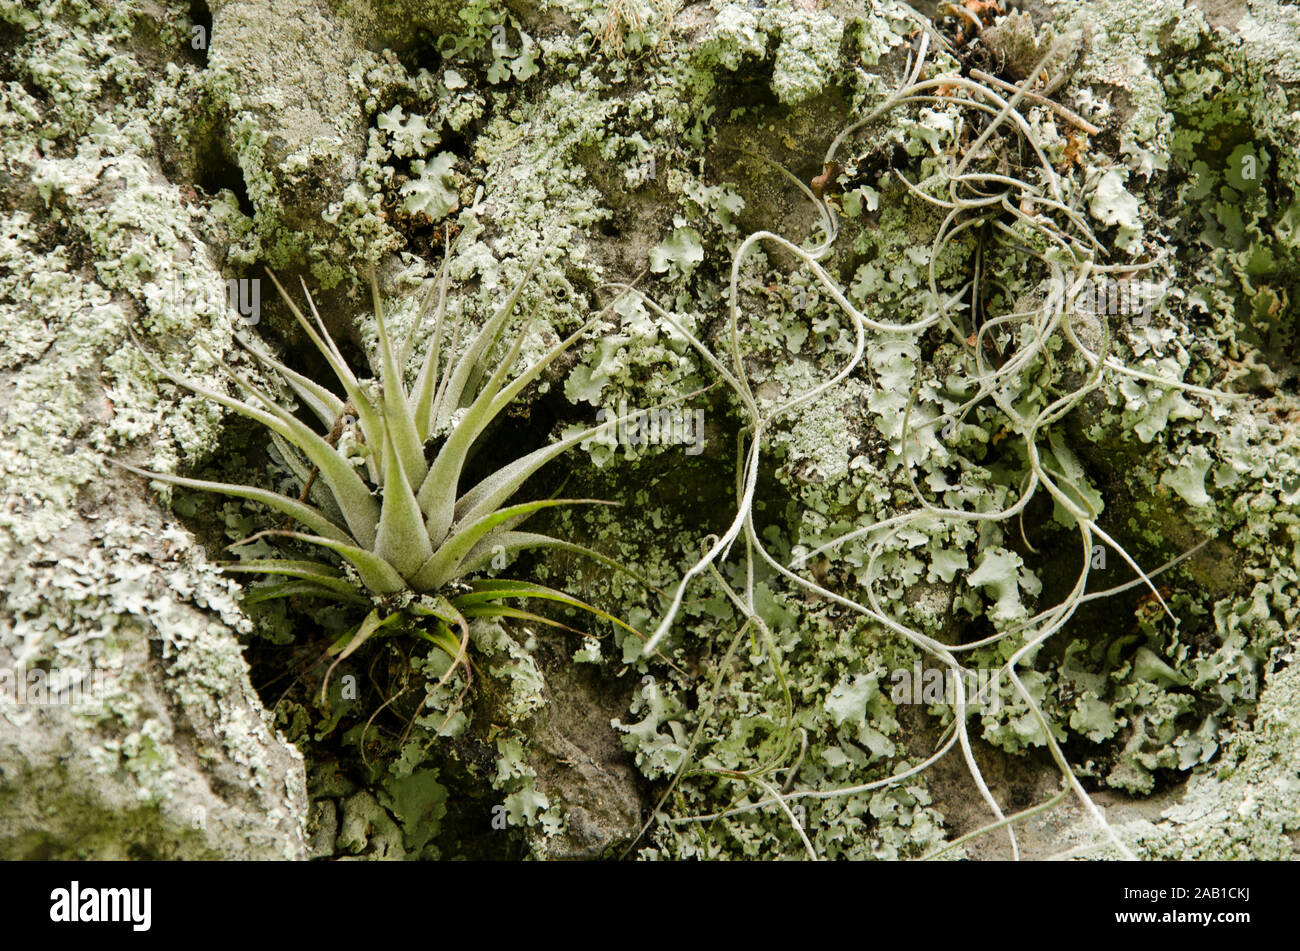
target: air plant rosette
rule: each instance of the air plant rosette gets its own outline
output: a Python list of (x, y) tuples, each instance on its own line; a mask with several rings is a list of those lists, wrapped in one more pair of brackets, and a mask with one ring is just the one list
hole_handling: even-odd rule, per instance
[[(329, 560), (268, 557), (225, 563), (223, 569), (284, 579), (250, 590), (249, 601), (307, 596), (370, 610), (328, 648), (334, 659), (321, 689), (323, 703), (333, 668), (378, 634), (403, 630), (435, 645), (450, 659), (439, 686), (459, 668), (469, 671), (470, 620), (508, 618), (570, 630), (566, 624), (508, 602), (542, 600), (582, 611), (643, 636), (614, 615), (556, 589), (528, 581), (475, 576), (508, 554), (534, 549), (558, 549), (585, 556), (645, 581), (617, 562), (586, 546), (520, 528), (532, 514), (558, 506), (612, 504), (601, 500), (555, 498), (507, 504), (527, 479), (562, 453), (623, 420), (610, 420), (527, 453), (462, 490), (467, 462), (491, 424), (522, 392), (601, 320), (603, 310), (512, 377), (533, 320), (530, 314), (507, 347), (501, 340), (525, 288), (546, 250), (537, 253), (508, 295), (462, 349), (459, 328), (446, 319), (449, 249), (406, 337), (398, 347), (387, 327), (377, 278), (369, 277), (378, 332), (373, 381), (358, 380), (335, 343), (303, 282), (310, 320), (273, 273), (271, 278), (293, 316), (338, 379), (342, 395), (284, 364), (247, 335), (235, 337), (260, 364), (279, 376), (326, 430), (323, 436), (218, 356), (211, 357), (243, 399), (179, 376), (148, 356), (155, 372), (173, 383), (263, 425), (302, 488), (297, 498), (252, 485), (195, 479), (123, 465), (130, 471), (167, 484), (251, 500), (289, 517), (286, 527), (266, 529), (232, 547), (272, 535), (331, 552)], [(412, 385), (407, 387), (403, 373), (432, 308), (433, 333)]]

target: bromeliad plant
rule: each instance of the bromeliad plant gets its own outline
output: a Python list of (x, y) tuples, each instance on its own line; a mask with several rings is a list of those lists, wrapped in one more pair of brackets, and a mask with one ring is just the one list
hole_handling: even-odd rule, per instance
[[(612, 615), (555, 589), (528, 582), (495, 578), (466, 580), (501, 556), (527, 549), (552, 548), (579, 553), (626, 572), (622, 566), (588, 547), (519, 528), (521, 523), (540, 510), (562, 505), (611, 504), (589, 499), (553, 499), (506, 505), (529, 476), (609, 423), (554, 442), (514, 460), (462, 492), (461, 485), (469, 456), (500, 413), (601, 318), (600, 313), (510, 379), (532, 321), (531, 315), (500, 359), (489, 361), (542, 254), (533, 259), (522, 278), (464, 349), (458, 349), (459, 325), (444, 347), (449, 252), (400, 348), (389, 334), (376, 278), (370, 278), (378, 335), (374, 382), (359, 380), (344, 360), (303, 282), (303, 291), (313, 319), (309, 320), (274, 275), (270, 276), (298, 323), (338, 378), (344, 397), (285, 365), (242, 334), (236, 338), (263, 366), (278, 374), (327, 430), (323, 436), (218, 357), (212, 359), (247, 398), (239, 399), (177, 375), (151, 360), (157, 373), (184, 388), (262, 424), (303, 487), (297, 499), (250, 485), (201, 480), (125, 467), (164, 483), (258, 501), (306, 528), (270, 529), (252, 537), (282, 536), (325, 549), (341, 558), (340, 566), (321, 560), (262, 558), (227, 564), (226, 570), (261, 573), (287, 579), (256, 590), (257, 600), (304, 595), (372, 608), (365, 618), (330, 647), (336, 665), (389, 625), (401, 624), (445, 651), (452, 660), (440, 683), (466, 662), (470, 619), (513, 618), (559, 627), (561, 623), (505, 602), (518, 599), (543, 599), (585, 611), (641, 635)], [(403, 373), (437, 292), (433, 334), (412, 386), (408, 390)]]

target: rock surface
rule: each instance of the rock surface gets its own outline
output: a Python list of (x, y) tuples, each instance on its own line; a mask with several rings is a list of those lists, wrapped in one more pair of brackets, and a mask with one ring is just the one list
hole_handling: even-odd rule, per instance
[[(238, 463), (264, 476), (266, 459), (243, 459), (221, 409), (160, 379), (140, 349), (206, 385), (225, 386), (213, 355), (232, 359), (241, 316), (226, 305), (227, 279), (258, 279), (269, 265), (313, 287), (332, 332), (358, 355), (376, 339), (361, 279), (376, 266), (404, 330), (453, 230), (451, 321), (478, 322), (544, 246), (529, 356), (571, 332), (610, 300), (607, 282), (637, 282), (729, 364), (725, 312), (733, 249), (758, 228), (811, 242), (820, 218), (801, 186), (825, 174), (845, 228), (827, 270), (858, 307), (886, 323), (922, 307), (936, 218), (890, 172), (921, 182), (968, 141), (951, 104), (929, 102), (849, 137), (837, 170), (821, 163), (834, 136), (902, 81), (919, 15), (887, 0), (441, 2), (123, 2), (0, 2), (0, 669), (97, 683), (88, 704), (0, 704), (0, 857), (211, 858), (611, 857), (629, 846), (689, 749), (701, 768), (665, 807), (675, 816), (709, 813), (778, 788), (824, 792), (882, 778), (930, 754), (941, 732), (933, 711), (892, 701), (888, 676), (919, 659), (888, 630), (759, 566), (754, 607), (772, 639), (746, 631), (721, 588), (705, 578), (656, 659), (634, 639), (476, 625), (474, 651), (484, 677), (465, 712), (438, 691), (390, 736), (401, 755), (372, 774), (319, 753), (315, 712), (258, 699), (244, 654), (272, 622), (249, 619), (236, 584), (213, 569), (199, 522), (238, 534), (249, 512), (207, 500), (197, 515), (110, 460), (177, 472)], [(1234, 389), (1243, 399), (1216, 407), (1134, 378), (1108, 381), (1053, 435), (1052, 458), (1148, 566), (1214, 539), (1167, 579), (1181, 626), (1167, 627), (1138, 591), (1080, 618), (1026, 666), (1026, 677), (1118, 835), (1147, 857), (1293, 857), (1299, 828), (1294, 645), (1300, 619), (1300, 461), (1296, 438), (1300, 207), (1300, 12), (1276, 0), (1036, 0), (1018, 5), (1017, 28), (1077, 38), (1083, 52), (1056, 97), (1104, 131), (1081, 140), (1060, 112), (1032, 112), (1054, 164), (1081, 182), (1076, 204), (1117, 260), (1156, 265), (1171, 287), (1149, 327), (1080, 319), (1079, 338), (1159, 373)], [(863, 369), (767, 430), (759, 529), (785, 562), (868, 519), (892, 516), (914, 499), (899, 458), (909, 391), (932, 421), (956, 401), (962, 353), (953, 341), (871, 337)], [(567, 494), (622, 500), (622, 509), (556, 517), (556, 531), (613, 554), (668, 588), (733, 517), (738, 403), (717, 388), (689, 403), (708, 410), (701, 456), (673, 446), (587, 446), (567, 464)], [(1047, 505), (1020, 528), (914, 533), (867, 580), (865, 547), (814, 563), (812, 576), (860, 595), (865, 579), (919, 631), (950, 645), (1039, 611), (1069, 590), (1063, 509)], [(904, 783), (800, 803), (797, 830), (780, 808), (750, 812), (707, 842), (696, 825), (658, 823), (638, 845), (645, 857), (901, 857), (927, 854), (992, 819), (955, 754)], [(624, 303), (522, 403), (506, 442), (540, 444), (621, 400), (643, 407), (717, 383), (711, 367), (650, 308)], [(760, 402), (786, 398), (827, 381), (855, 348), (849, 323), (791, 252), (769, 246), (737, 273), (748, 322), (744, 366)], [(943, 437), (917, 438), (914, 479), (955, 506), (1013, 494), (1015, 460), (989, 461), (1008, 431), (994, 415)], [(992, 794), (1009, 812), (1043, 802), (1060, 788), (1041, 726), (1026, 713), (970, 720)], [(528, 566), (533, 575), (652, 631), (667, 603), (604, 569), (561, 558)], [(1071, 798), (1024, 821), (1023, 854), (1110, 854), (1079, 802)], [(299, 341), (283, 309), (264, 292), (254, 333), (291, 354)], [(974, 242), (934, 265), (946, 287), (964, 282)], [(1007, 839), (990, 834), (963, 846), (973, 858), (1005, 857)], [(1017, 308), (1039, 292), (1006, 274)], [(998, 34), (990, 31), (980, 63), (997, 71)]]

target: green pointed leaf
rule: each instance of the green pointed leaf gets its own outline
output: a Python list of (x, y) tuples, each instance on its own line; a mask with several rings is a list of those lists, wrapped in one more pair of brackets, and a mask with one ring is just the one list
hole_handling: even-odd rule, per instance
[(306, 318), (280, 283), (274, 272), (268, 269), (268, 273), (281, 296), (298, 322), (335, 373), (357, 413), (362, 433), (374, 456), (369, 463), (371, 479), (378, 484), (382, 475), (380, 454), (382, 442), (382, 425), (378, 412), (347, 365), (327, 331), (304, 284), (304, 291), (310, 308), (319, 326), (319, 333)]
[(496, 404), (494, 399), (521, 349), (531, 321), (531, 316), (506, 355), (440, 449), (419, 490), (418, 498), (429, 522), (431, 539), (437, 544), (441, 543), (453, 521), (455, 502), (462, 470), (474, 443), (504, 406)]
[(567, 338), (563, 340), (523, 371), (509, 386), (499, 392), (493, 392), (491, 417), (495, 417), (503, 410), (534, 380), (549, 366), (569, 349), (599, 321), (601, 317), (597, 316), (588, 321)]
[(526, 503), (502, 509), (488, 515), (474, 523), (453, 531), (449, 536), (413, 576), (418, 590), (434, 590), (465, 573), (460, 568), (461, 563), (479, 541), (492, 530), (506, 523), (517, 523), (520, 519), (543, 509), (566, 505), (595, 504), (611, 504), (600, 500), (584, 499), (550, 499)]
[[(442, 630), (432, 633), (423, 630), (421, 635), (441, 647), (452, 659), (452, 664), (436, 683), (440, 685), (448, 680), (458, 665), (464, 664), (469, 672), (466, 657), (469, 640), (469, 624), (454, 603), (442, 596), (426, 596), (421, 599), (412, 602), (408, 610), (415, 614), (434, 617), (448, 628), (445, 635)], [(450, 627), (457, 627), (461, 632), (461, 637), (458, 643), (450, 634)]]
[(258, 422), (279, 434), (301, 450), (321, 471), (344, 515), (352, 536), (364, 545), (372, 545), (379, 515), (379, 506), (359, 476), (338, 452), (303, 423), (279, 407), (245, 381), (234, 375), (241, 388), (249, 389), (269, 408), (265, 411), (173, 373), (154, 361), (155, 370), (174, 383)]
[(462, 321), (458, 320), (453, 323), (451, 338), (446, 348), (447, 356), (446, 366), (441, 375), (441, 379), (432, 400), (427, 419), (423, 423), (425, 430), (431, 434), (436, 430), (439, 420), (443, 419), (442, 408), (450, 381), (457, 364), (456, 356), (459, 343)]
[(381, 595), (392, 594), (406, 589), (407, 585), (402, 577), (393, 566), (373, 552), (351, 545), (343, 544), (324, 537), (295, 532), (284, 532), (284, 536), (293, 538), (330, 549), (344, 558), (356, 568), (364, 585), (370, 590)]
[(440, 449), (419, 490), (417, 500), (428, 522), (430, 538), (435, 545), (441, 545), (454, 521), (455, 500), (462, 471), (480, 424), (485, 425), (490, 419), (490, 404), (477, 404), (470, 408)]
[(562, 453), (594, 435), (610, 423), (607, 422), (570, 437), (540, 448), (495, 471), (463, 495), (455, 504), (453, 511), (455, 521), (459, 523), (473, 523), (497, 508), (520, 488), (528, 478), (544, 465)]
[(219, 566), (225, 573), (253, 573), (284, 576), (294, 578), (329, 592), (338, 600), (355, 600), (362, 603), (369, 603), (355, 588), (353, 584), (341, 576), (337, 569), (327, 564), (304, 560), (274, 559), (250, 559), (245, 561), (223, 562)]
[(355, 539), (318, 510), (309, 505), (271, 491), (251, 486), (194, 479), (150, 471), (112, 460), (113, 464), (146, 478), (183, 487), (257, 501), (298, 521), (316, 533), (332, 540), (345, 543), (355, 543)]
[(473, 378), (477, 375), (490, 348), (497, 341), (523, 290), (549, 246), (548, 244), (537, 253), (527, 267), (523, 276), (492, 317), (487, 320), (458, 362), (448, 384), (442, 400), (437, 425), (445, 425), (455, 411), (459, 408)]
[(527, 621), (560, 629), (579, 634), (586, 633), (550, 618), (534, 613), (504, 605), (494, 604), (468, 606), (463, 613), (466, 618), (507, 618)]
[(517, 357), (524, 338), (523, 332), (442, 448), (420, 490), (421, 507), (429, 518), (434, 538), (445, 521), (449, 529), (452, 520), (457, 518), (455, 498), (464, 462), (474, 443), (490, 423), (534, 380), (556, 359), (565, 352), (593, 326), (598, 318), (594, 318), (527, 368), (505, 390), (501, 389), (507, 372)]
[(378, 345), (382, 372), (381, 386), (384, 410), (383, 419), (387, 453), (390, 446), (397, 452), (408, 486), (420, 486), (428, 470), (423, 451), (423, 440), (419, 437), (406, 395), (401, 369), (398, 365), (387, 330), (377, 279), (372, 271), (370, 279), (379, 339)]
[(327, 653), (332, 654), (338, 649), (338, 655), (327, 671), (322, 685), (321, 703), (326, 705), (328, 684), (333, 672), (341, 662), (351, 655), (380, 630), (401, 618), (401, 614), (393, 614), (380, 621), (378, 609), (373, 609), (350, 637), (346, 634), (332, 645)]
[(370, 604), (369, 599), (350, 591), (344, 592), (306, 580), (297, 580), (281, 583), (257, 586), (246, 590), (243, 597), (244, 603), (253, 605), (273, 600), (300, 596), (363, 605)]
[(318, 478), (313, 481), (312, 477), (314, 469), (299, 450), (277, 433), (270, 432), (271, 439), (282, 460), (298, 480), (301, 485), (306, 486), (310, 481), (311, 485), (309, 500), (336, 525), (342, 525), (346, 521), (326, 483)]
[(498, 534), (489, 534), (471, 551), (462, 564), (461, 577), (485, 568), (497, 549), (509, 552), (539, 548), (552, 548), (581, 555), (629, 576), (649, 590), (658, 594), (665, 594), (662, 589), (620, 562), (589, 547), (538, 533), (509, 531)]
[(331, 564), (306, 559), (260, 558), (223, 563), (222, 568), (226, 571), (243, 571), (273, 574), (299, 578), (312, 578), (323, 583), (336, 582), (347, 583), (340, 570)]
[(501, 579), (483, 579), (472, 584), (470, 592), (452, 598), (452, 603), (462, 611), (508, 598), (533, 598), (555, 602), (581, 610), (608, 621), (643, 639), (645, 635), (618, 618), (606, 612), (561, 591), (533, 583)]
[[(497, 508), (516, 491), (529, 477), (553, 458), (604, 430), (636, 417), (640, 411), (633, 411), (620, 417), (606, 421), (574, 435), (539, 449), (495, 471), (459, 498), (454, 506), (454, 518), (456, 522), (472, 523)], [(651, 409), (656, 410), (668, 407), (689, 398), (696, 394), (688, 394), (663, 401)]]
[(390, 440), (386, 446), (385, 459), (386, 474), (380, 521), (376, 537), (375, 550), (378, 556), (390, 564), (405, 578), (413, 578), (434, 554), (422, 513), (411, 489), (401, 471), (400, 453), (386, 451), (392, 447)]
[(441, 626), (433, 632), (422, 629), (416, 629), (417, 635), (433, 644), (443, 651), (452, 661), (447, 673), (439, 680), (446, 680), (457, 665), (457, 659), (461, 653), (460, 644), (447, 627)]
[(235, 338), (248, 352), (265, 365), (273, 369), (282, 376), (298, 396), (305, 403), (327, 428), (331, 428), (336, 420), (343, 414), (344, 402), (327, 389), (309, 378), (293, 370), (254, 344), (250, 338), (242, 334), (236, 334)]
[(415, 419), (421, 441), (427, 440), (431, 434), (430, 429), (432, 422), (434, 393), (439, 377), (439, 366), (444, 329), (446, 296), (450, 254), (449, 249), (444, 255), (437, 279), (426, 297), (404, 347), (403, 366), (411, 349), (417, 330), (420, 326), (427, 311), (430, 296), (437, 290), (438, 300), (434, 330), (411, 396), (411, 411)]

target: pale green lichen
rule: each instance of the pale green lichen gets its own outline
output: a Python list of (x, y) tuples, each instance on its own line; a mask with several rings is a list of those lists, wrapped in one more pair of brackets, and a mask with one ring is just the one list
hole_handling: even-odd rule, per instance
[[(0, 226), (8, 308), (21, 282), (51, 303), (44, 322), (20, 313), (3, 352), (6, 369), (21, 368), (14, 406), (34, 407), (34, 423), (5, 424), (7, 476), (41, 508), (4, 518), (0, 546), (47, 545), (72, 523), (56, 517), (101, 470), (81, 453), (58, 458), (44, 433), (78, 434), (80, 404), (35, 400), (76, 378), (41, 356), (67, 339), (114, 342), (133, 308), (154, 338), (175, 334), (223, 353), (231, 330), (224, 315), (169, 306), (169, 282), (209, 282), (218, 270), (187, 251), (183, 237), (128, 222), (193, 222), (224, 236), (222, 264), (307, 260), (317, 280), (346, 287), (388, 252), (386, 276), (407, 299), (393, 319), (404, 330), (440, 245), (392, 210), (465, 225), (453, 257), (450, 320), (476, 322), (522, 267), (520, 251), (552, 239), (564, 253), (543, 267), (529, 356), (609, 300), (596, 286), (650, 272), (642, 286), (686, 328), (715, 344), (732, 247), (757, 226), (807, 237), (794, 186), (732, 146), (817, 174), (824, 140), (896, 85), (911, 22), (900, 7), (873, 1), (851, 15), (792, 3), (696, 5), (669, 21), (648, 13), (618, 55), (603, 43), (608, 3), (544, 3), (529, 23), (487, 2), (416, 11), (442, 33), (437, 61), (362, 49), (356, 36), (388, 37), (385, 17), (338, 8), (329, 54), (328, 125), (282, 148), (272, 141), (274, 103), (251, 98), (231, 70), (238, 51), (216, 47), (210, 76), (176, 63), (151, 88), (131, 59), (101, 54), (130, 34), (128, 13), (104, 14), (83, 43), (56, 16), (46, 29), (12, 4), (2, 14), (38, 34), (32, 77), (51, 102), (8, 83), (1, 121), (9, 156), (32, 170), (33, 195)], [(1178, 625), (1132, 596), (1108, 616), (1088, 616), (1021, 663), (1026, 685), (1059, 739), (1073, 741), (1080, 776), (1141, 796), (1187, 780), (1185, 802), (1156, 826), (1126, 826), (1126, 841), (1154, 856), (1285, 856), (1296, 827), (1281, 774), (1288, 675), (1275, 669), (1300, 610), (1296, 562), (1300, 472), (1294, 427), (1297, 192), (1295, 80), (1294, 10), (1270, 0), (1251, 2), (1236, 25), (1182, 2), (1048, 3), (1054, 36), (1093, 24), (1091, 44), (1061, 98), (1118, 138), (1115, 155), (1096, 136), (1080, 154), (1067, 198), (1088, 213), (1118, 259), (1145, 250), (1164, 289), (1143, 326), (1127, 312), (1111, 320), (1118, 354), (1128, 365), (1178, 381), (1250, 391), (1248, 405), (1215, 405), (1144, 380), (1101, 389), (1042, 451), (1148, 567), (1214, 535), (1220, 540), (1163, 578)], [(664, 781), (693, 747), (696, 767), (663, 807), (676, 820), (767, 795), (732, 772), (773, 763), (767, 781), (820, 792), (882, 779), (922, 760), (954, 714), (945, 703), (909, 708), (890, 699), (887, 675), (921, 660), (915, 648), (760, 569), (756, 584), (770, 642), (751, 628), (726, 666), (722, 662), (740, 621), (719, 585), (707, 582), (686, 605), (663, 664), (630, 635), (574, 637), (571, 646), (605, 678), (638, 678), (630, 710), (609, 713), (627, 750), (648, 779)], [(1005, 506), (1023, 469), (991, 409), (943, 424), (973, 393), (961, 348), (869, 335), (865, 369), (766, 433), (770, 457), (756, 511), (763, 536), (784, 560), (911, 505), (903, 452), (925, 493), (950, 507)], [(341, 806), (336, 852), (381, 857), (446, 854), (436, 843), (457, 807), (438, 749), (479, 742), (494, 764), (473, 775), (540, 855), (567, 828), (566, 797), (544, 785), (530, 726), (547, 704), (548, 670), (522, 631), (475, 630), (495, 692), (489, 711), (459, 708), (451, 686), (432, 689), (400, 757), (367, 792), (314, 780), (313, 795)], [(1011, 524), (911, 526), (883, 548), (868, 579), (869, 545), (856, 544), (812, 568), (846, 591), (870, 582), (902, 620), (936, 638), (971, 637), (1032, 614), (1059, 592), (1051, 559), (1070, 520), (1058, 505), (1025, 519), (1030, 553)], [(914, 200), (886, 166), (925, 188), (964, 134), (960, 107), (931, 102), (869, 129), (844, 165), (844, 233), (827, 266), (855, 305), (904, 323), (929, 312), (930, 239), (943, 214)], [(610, 447), (593, 441), (571, 478), (594, 496), (621, 496), (625, 509), (562, 514), (554, 524), (669, 585), (734, 507), (735, 405), (710, 392), (706, 453), (687, 460), (678, 446)], [(854, 333), (820, 286), (776, 252), (749, 257), (739, 276), (748, 319), (743, 346), (761, 405), (774, 405), (823, 381), (853, 353)], [(714, 382), (682, 334), (632, 298), (609, 313), (601, 337), (537, 394), (573, 427), (620, 400), (645, 407)], [(790, 803), (816, 854), (831, 857), (918, 857), (945, 842), (944, 814), (955, 792), (923, 772), (884, 789)], [(110, 413), (90, 437), (98, 452), (152, 437), (160, 467), (208, 456), (221, 420), (195, 401), (172, 402), (125, 350), (108, 361)], [(245, 218), (234, 193), (198, 209), (147, 177), (151, 130), (131, 118), (149, 102), (170, 142), (193, 150), (221, 123), (254, 212)], [(786, 816), (772, 807), (709, 823), (659, 823), (639, 845), (647, 856), (800, 856), (805, 846)], [(600, 567), (560, 558), (533, 569), (646, 629), (656, 623), (662, 602)], [(118, 697), (130, 741), (97, 754), (106, 765), (125, 761), (144, 792), (166, 794), (166, 731)], [(1006, 683), (1000, 701), (972, 717), (972, 734), (1023, 762), (1047, 737)], [(125, 617), (154, 610), (124, 558), (84, 572), (123, 574), (108, 590), (64, 569), (55, 587), (108, 599)], [(228, 628), (242, 625), (224, 582), (189, 564), (167, 575), (174, 589), (212, 606)], [(16, 586), (27, 643), (52, 643), (60, 623), (86, 623)], [(90, 281), (70, 247), (51, 247), (39, 226), (58, 214), (86, 241), (97, 270)], [(963, 234), (933, 263), (941, 289), (965, 281), (976, 240)], [(1058, 115), (1026, 110), (1053, 163), (1064, 163), (1071, 129)], [(295, 189), (320, 174), (339, 182), (316, 221)], [(89, 105), (112, 82), (133, 89), (121, 112), (101, 115)], [(366, 712), (340, 703), (317, 728), (320, 738)], [(1042, 290), (1008, 273), (1005, 303), (1034, 299)], [(287, 615), (258, 617), (268, 640), (293, 636)], [(181, 42), (188, 18), (171, 12), (157, 34)], [(998, 666), (1009, 656), (1001, 646), (974, 652), (972, 666)], [(223, 508), (231, 540), (246, 533), (247, 512)], [(1025, 380), (1024, 405), (1044, 406), (1046, 383)], [(307, 60), (293, 61), (296, 74), (261, 89), (298, 88)], [(1097, 577), (1126, 581), (1114, 552)], [(102, 174), (122, 192), (106, 203), (95, 193)], [(211, 367), (188, 351), (175, 356), (202, 377)], [(821, 127), (826, 138), (807, 146), (793, 131)], [(356, 340), (372, 347), (376, 330), (363, 319)], [(714, 677), (724, 686), (707, 720)], [(1079, 321), (1096, 344), (1101, 323)]]
[[(156, 172), (156, 142), (145, 119), (148, 68), (131, 50), (138, 39), (151, 51), (179, 38), (183, 15), (161, 10), (151, 32), (135, 33), (142, 11), (128, 3), (107, 12), (87, 5), (50, 3), (34, 22), (7, 4), (0, 18), (23, 26), (10, 65), (24, 83), (6, 83), (3, 98), (5, 167), (30, 183), (10, 192), (3, 213), (3, 320), (13, 329), (0, 347), (6, 398), (0, 466), (6, 499), (0, 519), (0, 559), (6, 567), (1, 650), (9, 662), (109, 670), (105, 696), (46, 723), (7, 709), (5, 729), (34, 768), (65, 741), (79, 753), (46, 776), (5, 790), (7, 815), (18, 824), (32, 819), (29, 798), (53, 782), (66, 784), (61, 810), (46, 826), (4, 830), (5, 854), (153, 854), (159, 856), (300, 856), (303, 801), (301, 766), (259, 719), (234, 632), (248, 628), (228, 582), (206, 565), (189, 535), (140, 514), (138, 498), (122, 488), (102, 459), (140, 438), (153, 441), (162, 466), (211, 451), (219, 430), (215, 414), (162, 393), (124, 344), (128, 323), (163, 337), (174, 333), (221, 350), (231, 331), (231, 317), (220, 309), (181, 303), (211, 300), (210, 286), (224, 284), (197, 246), (196, 211)], [(228, 801), (203, 785), (197, 756), (230, 771), (249, 791)], [(199, 732), (186, 754), (176, 735), (180, 729)], [(156, 638), (165, 664), (148, 663), (149, 641)], [(110, 812), (128, 799), (120, 818)]]

